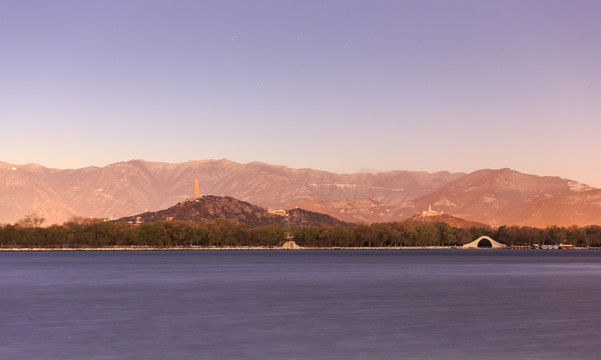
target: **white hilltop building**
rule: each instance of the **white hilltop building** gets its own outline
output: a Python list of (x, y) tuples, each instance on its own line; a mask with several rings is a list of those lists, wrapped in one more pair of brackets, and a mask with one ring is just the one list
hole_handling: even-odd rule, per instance
[(433, 211), (430, 204), (427, 211), (418, 212), (417, 215), (417, 216), (422, 217), (429, 217), (440, 216), (444, 214), (444, 212), (442, 211)]

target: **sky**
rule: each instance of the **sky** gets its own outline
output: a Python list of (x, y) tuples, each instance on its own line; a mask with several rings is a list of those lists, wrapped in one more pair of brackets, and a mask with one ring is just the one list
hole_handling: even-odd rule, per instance
[(530, 0), (470, 1), (330, 0), (272, 1), (37, 0), (0, 0), (0, 161), (16, 164), (35, 163), (58, 169), (98, 166), (134, 159), (175, 163), (184, 161), (223, 158), (242, 163), (255, 161), (343, 173), (398, 170), (469, 172), (485, 168), (509, 168), (530, 174), (561, 176), (601, 188), (601, 1)]

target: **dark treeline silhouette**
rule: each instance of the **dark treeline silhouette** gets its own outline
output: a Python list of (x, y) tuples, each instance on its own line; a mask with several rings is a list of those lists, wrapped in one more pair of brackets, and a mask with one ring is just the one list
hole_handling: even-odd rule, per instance
[(33, 216), (29, 216), (13, 225), (0, 225), (0, 248), (91, 248), (114, 247), (244, 247), (249, 246), (272, 247), (279, 246), (290, 234), (298, 245), (308, 247), (388, 247), (411, 246), (460, 246), (486, 234), (505, 245), (560, 244), (571, 244), (578, 247), (601, 247), (601, 226), (573, 227), (561, 227), (553, 226), (542, 229), (518, 226), (502, 226), (497, 229), (472, 227), (468, 229), (454, 228), (445, 223), (415, 223), (410, 221), (387, 223), (375, 223), (370, 225), (287, 227), (276, 225), (253, 227), (220, 219), (201, 224), (192, 222), (174, 221), (157, 221), (137, 225), (86, 218), (74, 218), (60, 225), (40, 227), (44, 219)]

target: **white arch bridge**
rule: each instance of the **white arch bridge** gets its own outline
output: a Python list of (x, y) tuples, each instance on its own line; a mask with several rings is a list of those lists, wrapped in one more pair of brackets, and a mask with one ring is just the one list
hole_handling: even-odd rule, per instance
[(491, 238), (487, 236), (481, 236), (481, 237), (473, 241), (462, 246), (462, 248), (470, 249), (485, 248), (500, 249), (508, 247), (504, 244), (498, 242)]

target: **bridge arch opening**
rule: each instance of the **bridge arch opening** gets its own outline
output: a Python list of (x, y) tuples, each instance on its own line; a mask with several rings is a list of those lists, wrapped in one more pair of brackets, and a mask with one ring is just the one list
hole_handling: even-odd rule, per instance
[(492, 243), (487, 239), (483, 239), (479, 241), (477, 247), (480, 248), (492, 248)]

